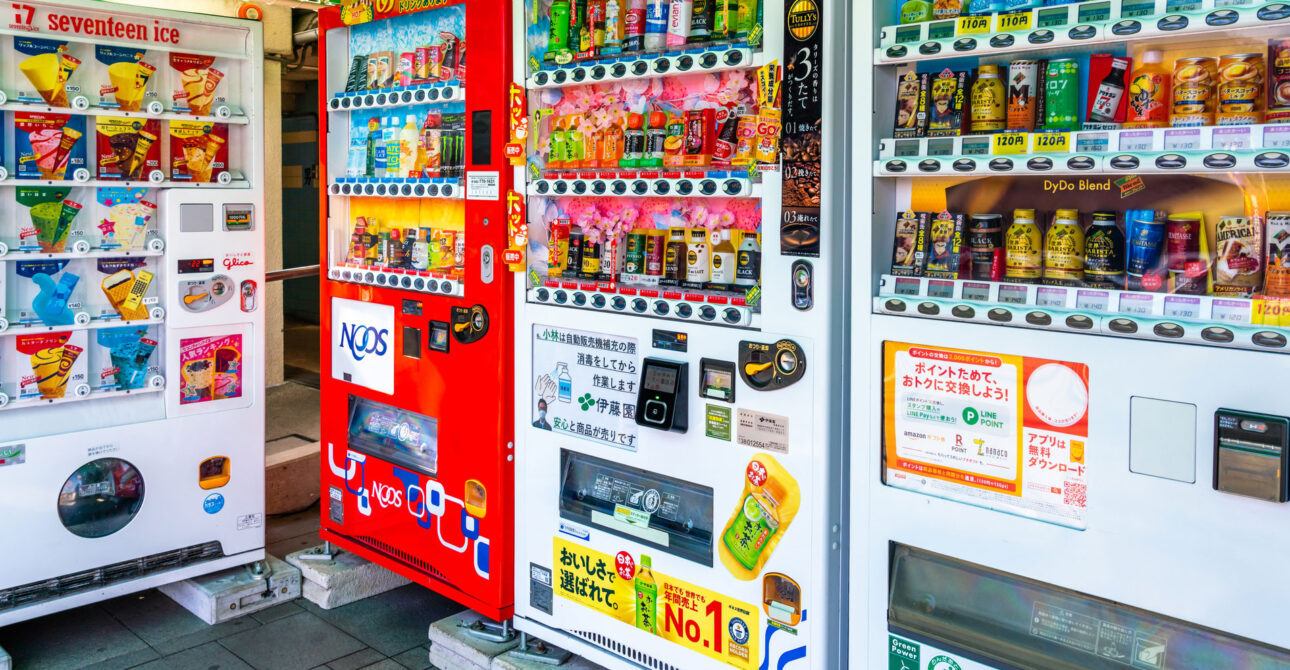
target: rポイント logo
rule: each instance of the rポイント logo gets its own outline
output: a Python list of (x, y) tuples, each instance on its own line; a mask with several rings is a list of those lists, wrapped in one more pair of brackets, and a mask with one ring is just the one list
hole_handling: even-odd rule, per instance
[(348, 348), (354, 360), (361, 361), (369, 355), (373, 354), (382, 358), (388, 351), (387, 339), (389, 335), (389, 330), (376, 328), (359, 324), (351, 324), (341, 322), (340, 348)]

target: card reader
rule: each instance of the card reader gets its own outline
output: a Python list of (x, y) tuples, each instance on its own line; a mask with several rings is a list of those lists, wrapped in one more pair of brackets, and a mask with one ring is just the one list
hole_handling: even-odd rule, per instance
[(686, 433), (688, 425), (688, 402), (687, 391), (688, 363), (646, 357), (642, 362), (641, 379), (638, 394), (635, 418), (637, 425), (667, 431)]

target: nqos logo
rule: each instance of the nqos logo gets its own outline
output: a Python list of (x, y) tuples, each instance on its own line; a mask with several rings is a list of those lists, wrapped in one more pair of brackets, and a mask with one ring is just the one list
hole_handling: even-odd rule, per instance
[(341, 322), (340, 348), (348, 348), (354, 360), (361, 361), (373, 354), (379, 357), (385, 356), (389, 349), (388, 344), (389, 330), (376, 328), (359, 324), (350, 324)]
[(403, 507), (403, 491), (397, 488), (377, 482), (372, 484), (372, 495), (380, 504), (382, 508), (395, 507)]

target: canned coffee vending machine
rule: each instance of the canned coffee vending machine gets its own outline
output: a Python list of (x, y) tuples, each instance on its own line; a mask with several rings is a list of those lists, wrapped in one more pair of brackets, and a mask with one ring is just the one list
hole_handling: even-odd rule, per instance
[(842, 663), (842, 568), (844, 317), (842, 160), (843, 2), (644, 3), (531, 0), (515, 6), (517, 74), (510, 148), (524, 196), (507, 258), (519, 271), (515, 336), (517, 438), (517, 627), (606, 666), (618, 668), (827, 668)]
[(262, 44), (260, 23), (88, 1), (14, 3), (0, 36), (0, 140), (0, 442), (0, 542), (6, 556), (0, 578), (0, 626), (264, 559), (264, 314), (260, 306), (265, 269)]
[(852, 554), (852, 619), (864, 642), (851, 647), (854, 668), (1290, 668), (1290, 635), (1279, 605), (1290, 593), (1284, 580), (1264, 578), (1269, 559), (1287, 553), (1287, 404), (1290, 205), (1290, 97), (1290, 24), (1282, 2), (1124, 2), (1007, 3), (1008, 13), (959, 14), (991, 3), (876, 3), (852, 8), (866, 46), (855, 50), (857, 156), (854, 257), (853, 413), (869, 422), (853, 443), (852, 532), (868, 528)]
[(328, 266), (322, 289), (323, 382), (322, 537), (495, 619), (509, 619), (512, 607), (512, 475), (510, 279), (498, 260), (506, 239), (506, 195), (511, 178), (503, 157), (506, 92), (509, 81), (509, 15), (503, 2), (355, 3), (321, 10), (324, 196), (321, 252)]

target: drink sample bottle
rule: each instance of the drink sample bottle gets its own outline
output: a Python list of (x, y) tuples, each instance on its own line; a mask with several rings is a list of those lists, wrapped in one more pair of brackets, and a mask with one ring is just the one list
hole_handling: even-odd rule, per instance
[(657, 584), (652, 573), (652, 561), (650, 556), (641, 554), (640, 559), (640, 566), (635, 577), (633, 585), (635, 592), (635, 626), (639, 629), (657, 634)]
[(544, 60), (549, 61), (555, 60), (556, 54), (569, 49), (570, 8), (570, 0), (553, 0), (550, 12), (550, 28), (547, 49), (544, 55)]
[(667, 31), (669, 20), (670, 0), (647, 0), (643, 41), (643, 49), (648, 52), (655, 52), (663, 50), (667, 42)]
[(750, 231), (742, 231), (741, 240), (738, 250), (735, 284), (739, 286), (750, 287), (760, 283), (760, 269), (761, 253), (759, 235)]
[(708, 281), (710, 268), (708, 236), (706, 228), (695, 228), (690, 231), (689, 241), (686, 251), (686, 270), (685, 281), (693, 283), (703, 283)]
[(366, 142), (366, 153), (365, 178), (376, 178), (378, 170), (384, 171), (384, 150), (383, 145), (379, 146), (381, 137), (380, 120), (373, 116), (368, 123), (368, 134)]
[(576, 169), (582, 167), (585, 138), (581, 127), (582, 119), (577, 115), (569, 115), (567, 122), (567, 127), (565, 139), (565, 150), (564, 169)]
[(1043, 263), (1043, 236), (1035, 219), (1035, 211), (1031, 209), (1015, 209), (1013, 216), (1013, 221), (1007, 230), (1005, 237), (1005, 268), (1004, 281), (1019, 283), (1036, 283), (1042, 275)]
[(417, 159), (418, 139), (419, 133), (414, 115), (406, 116), (406, 122), (400, 131), (399, 145), (400, 157), (400, 177), (416, 177), (415, 171)]
[(972, 215), (969, 226), (969, 241), (972, 257), (972, 279), (996, 281), (1002, 278), (1004, 253), (1002, 215), (985, 213)]
[(624, 29), (623, 52), (638, 52), (644, 47), (644, 40), (646, 16), (646, 0), (627, 0), (626, 13), (623, 20)]
[(624, 152), (625, 136), (623, 128), (619, 123), (613, 123), (605, 130), (601, 149), (600, 166), (610, 168), (620, 166)]
[(1172, 73), (1162, 65), (1162, 51), (1155, 49), (1149, 49), (1143, 53), (1140, 65), (1133, 71), (1128, 88), (1128, 110), (1125, 128), (1157, 128), (1167, 126), (1169, 121), (1171, 85)]
[(1002, 130), (1006, 127), (1005, 101), (1006, 91), (999, 75), (999, 65), (981, 65), (978, 70), (977, 81), (971, 86), (971, 120), (970, 129), (972, 133), (991, 133)]
[(369, 128), (374, 128), (374, 137), (368, 136), (373, 145), (373, 150), (368, 153), (374, 157), (374, 172), (371, 177), (378, 178), (383, 178), (387, 176), (388, 145), (385, 140), (388, 127), (388, 119), (384, 118), (378, 119), (374, 118), (369, 123)]
[(665, 154), (667, 126), (667, 114), (656, 110), (649, 115), (649, 127), (646, 133), (644, 158), (640, 164), (643, 167), (659, 167), (663, 165), (663, 159)]
[(644, 119), (643, 115), (638, 113), (629, 113), (627, 120), (627, 128), (624, 135), (624, 147), (622, 157), (618, 164), (622, 167), (638, 167), (642, 165), (645, 147), (645, 133), (643, 129)]
[(1090, 287), (1121, 290), (1125, 288), (1126, 252), (1126, 238), (1117, 226), (1117, 216), (1115, 211), (1097, 211), (1092, 214), (1092, 225), (1087, 234), (1085, 244), (1085, 283)]
[(671, 0), (668, 13), (666, 43), (668, 47), (684, 46), (687, 42), (691, 27), (693, 4), (693, 0)]
[(737, 268), (736, 252), (731, 240), (731, 231), (727, 230), (713, 231), (711, 236), (712, 246), (710, 265), (710, 281), (715, 284), (723, 284), (727, 285), (735, 283)]
[(387, 170), (385, 176), (393, 178), (400, 176), (400, 151), (399, 144), (400, 126), (396, 117), (390, 117), (387, 121), (387, 125), (383, 132), (384, 140), (386, 144), (386, 164)]
[(1074, 209), (1060, 209), (1056, 211), (1053, 223), (1046, 233), (1044, 281), (1048, 283), (1063, 285), (1079, 285), (1084, 280), (1084, 265), (1085, 243), (1084, 234), (1080, 225), (1078, 211)]
[(1125, 75), (1129, 63), (1128, 59), (1113, 58), (1110, 72), (1103, 79), (1098, 85), (1090, 111), (1089, 117), (1091, 121), (1103, 123), (1114, 123), (1125, 92)]
[(558, 170), (563, 168), (566, 151), (566, 131), (564, 118), (551, 116), (552, 129), (549, 135), (549, 148), (546, 168), (552, 170)]
[(620, 54), (623, 50), (623, 42), (625, 35), (625, 25), (623, 7), (627, 0), (606, 0), (605, 7), (605, 20), (604, 41), (602, 53), (607, 55)]
[(685, 227), (674, 227), (669, 230), (669, 236), (664, 255), (664, 271), (661, 283), (674, 285), (679, 283), (686, 277), (687, 247)]

